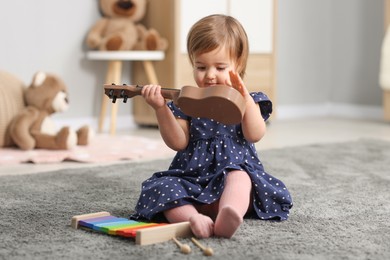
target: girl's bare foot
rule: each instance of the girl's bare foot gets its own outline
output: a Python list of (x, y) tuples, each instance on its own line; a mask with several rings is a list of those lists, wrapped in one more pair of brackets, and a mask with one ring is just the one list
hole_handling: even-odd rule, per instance
[(191, 229), (195, 236), (199, 238), (207, 238), (212, 236), (214, 231), (214, 223), (211, 218), (205, 215), (201, 214), (197, 214), (192, 216), (189, 220)]
[(215, 223), (214, 234), (217, 236), (228, 238), (231, 238), (243, 221), (243, 219), (238, 213), (235, 209), (229, 206), (226, 206), (220, 210)]

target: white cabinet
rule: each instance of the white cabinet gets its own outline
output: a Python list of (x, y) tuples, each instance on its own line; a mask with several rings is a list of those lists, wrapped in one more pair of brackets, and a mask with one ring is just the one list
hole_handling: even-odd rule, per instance
[[(191, 26), (202, 17), (215, 13), (228, 14), (238, 19), (243, 25), (248, 35), (250, 47), (250, 54), (248, 60), (247, 69), (244, 81), (249, 91), (261, 91), (268, 95), (276, 107), (275, 92), (275, 34), (276, 8), (277, 0), (163, 0), (149, 0), (146, 17), (143, 22), (146, 26), (156, 28), (169, 42), (169, 47), (166, 53), (166, 60), (155, 62), (155, 66), (159, 83), (164, 87), (179, 88), (185, 85), (195, 85), (192, 75), (192, 69), (186, 51), (186, 37)], [(153, 112), (141, 98), (133, 100), (133, 110), (136, 123), (143, 125), (156, 125), (156, 120)], [(134, 64), (131, 84), (148, 84), (147, 80), (142, 72), (142, 64)]]
[(189, 31), (192, 25), (197, 21), (203, 17), (207, 16), (211, 14), (228, 14), (228, 1), (224, 0), (219, 0), (215, 1), (211, 0), (180, 0), (180, 10), (179, 14), (180, 26), (179, 32), (180, 36), (180, 49), (181, 53), (186, 53), (186, 38)]
[(180, 8), (180, 19), (181, 23), (180, 32), (180, 49), (182, 53), (186, 53), (186, 37), (191, 26), (197, 21), (203, 17), (208, 15), (217, 13), (231, 15), (241, 22), (247, 33), (249, 40), (251, 53), (272, 53), (273, 35), (273, 0), (219, 0), (215, 1), (205, 0), (182, 0)]
[(271, 53), (273, 48), (273, 0), (230, 0), (230, 15), (238, 19), (243, 25), (248, 35), (249, 40), (250, 44), (250, 53)]

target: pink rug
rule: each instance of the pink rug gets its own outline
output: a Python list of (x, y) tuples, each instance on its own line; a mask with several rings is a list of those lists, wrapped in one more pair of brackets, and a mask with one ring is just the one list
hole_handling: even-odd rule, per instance
[(37, 164), (44, 163), (57, 163), (65, 161), (86, 162), (107, 162), (123, 160), (150, 159), (173, 157), (175, 152), (166, 146), (162, 140), (141, 137), (127, 136), (122, 135), (118, 136), (105, 135), (101, 134), (94, 137), (93, 141), (88, 146), (78, 146), (71, 150), (51, 150), (37, 149), (29, 151), (25, 151), (15, 148), (0, 148), (0, 165), (6, 165), (24, 163), (28, 162)]

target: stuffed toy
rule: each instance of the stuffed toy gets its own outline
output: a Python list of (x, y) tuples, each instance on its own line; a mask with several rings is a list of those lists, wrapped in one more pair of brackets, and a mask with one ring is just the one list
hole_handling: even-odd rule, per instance
[(86, 43), (89, 48), (94, 49), (114, 51), (121, 50), (166, 50), (168, 45), (167, 40), (161, 37), (157, 31), (153, 28), (148, 29), (143, 25), (138, 22), (145, 16), (147, 0), (99, 0), (100, 9), (103, 16), (90, 30), (87, 36)]
[(10, 146), (9, 142), (9, 138), (6, 139), (7, 129), (13, 117), (17, 115), (24, 107), (24, 103), (23, 92), (27, 86), (19, 78), (12, 74), (8, 72), (0, 70), (0, 147), (6, 147)]
[(87, 125), (80, 128), (77, 132), (66, 126), (57, 131), (50, 116), (54, 113), (66, 111), (69, 107), (67, 89), (62, 80), (55, 75), (39, 72), (34, 75), (33, 80), (30, 86), (24, 90), (24, 97), (25, 107), (14, 116), (9, 123), (5, 137), (7, 146), (16, 146), (23, 150), (30, 150), (36, 148), (58, 150), (70, 149), (77, 145), (87, 145), (93, 134), (92, 130)]

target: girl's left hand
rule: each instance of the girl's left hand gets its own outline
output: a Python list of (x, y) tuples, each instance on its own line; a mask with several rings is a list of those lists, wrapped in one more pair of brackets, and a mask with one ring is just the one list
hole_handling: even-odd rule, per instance
[[(248, 92), (241, 78), (236, 72), (230, 71), (229, 70), (230, 82), (226, 82), (226, 84), (231, 86), (237, 90), (245, 97)], [(231, 84), (228, 83), (232, 82), (231, 83)]]

